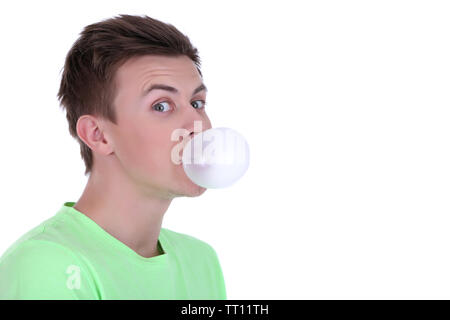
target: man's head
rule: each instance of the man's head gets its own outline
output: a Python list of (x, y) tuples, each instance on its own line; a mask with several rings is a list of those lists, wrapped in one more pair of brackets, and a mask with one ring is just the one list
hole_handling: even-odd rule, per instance
[[(199, 195), (204, 189), (194, 185), (183, 172), (182, 166), (173, 162), (172, 151), (180, 141), (173, 141), (171, 137), (176, 129), (185, 129), (189, 134), (194, 132), (194, 121), (201, 121), (203, 131), (212, 127), (205, 110), (206, 90), (203, 84), (199, 58), (197, 52), (188, 39), (173, 26), (148, 17), (121, 15), (86, 27), (67, 55), (58, 96), (67, 113), (70, 134), (80, 143), (81, 154), (86, 166), (85, 175), (97, 171), (103, 174), (120, 174), (130, 179), (143, 190), (169, 190), (171, 195)], [(174, 88), (157, 88), (149, 91), (155, 84)]]

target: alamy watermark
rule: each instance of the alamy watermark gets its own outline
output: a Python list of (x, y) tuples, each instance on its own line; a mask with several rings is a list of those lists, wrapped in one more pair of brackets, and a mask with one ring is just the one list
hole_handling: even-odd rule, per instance
[[(182, 159), (182, 153), (188, 142), (191, 140), (189, 131), (182, 128), (175, 129), (171, 135), (171, 141), (178, 141), (181, 136), (182, 140), (171, 149), (171, 159), (174, 164), (181, 164), (182, 160), (187, 164), (195, 163), (196, 164), (219, 164), (223, 165), (242, 164), (246, 161), (247, 146), (245, 142), (236, 135), (234, 131), (229, 129), (221, 130), (207, 130), (203, 133), (202, 126), (202, 121), (195, 120), (194, 123), (194, 133), (201, 133), (201, 139), (194, 139), (193, 145), (185, 150), (185, 159)], [(207, 144), (203, 148), (203, 143)]]
[(69, 265), (66, 270), (66, 274), (69, 274), (66, 283), (67, 288), (71, 290), (76, 289), (80, 289), (81, 284), (80, 267), (76, 265)]

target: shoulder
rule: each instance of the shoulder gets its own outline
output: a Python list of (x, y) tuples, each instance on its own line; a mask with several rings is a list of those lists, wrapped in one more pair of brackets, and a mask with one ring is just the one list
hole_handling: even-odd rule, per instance
[(62, 214), (65, 211), (59, 211), (58, 213), (40, 223), (40, 224), (25, 233), (11, 245), (7, 249), (0, 257), (0, 261), (15, 252), (12, 256), (17, 256), (17, 249), (21, 252), (26, 251), (27, 255), (31, 255), (34, 249), (49, 253), (61, 258), (79, 258), (85, 260), (92, 256), (96, 249), (92, 245), (92, 236), (86, 228), (70, 215)]
[(11, 249), (0, 258), (0, 279), (7, 277), (11, 278), (18, 277), (25, 281), (40, 278), (44, 278), (53, 276), (62, 276), (74, 269), (74, 266), (85, 269), (83, 261), (79, 258), (77, 254), (67, 247), (56, 242), (37, 239), (28, 239), (14, 245)]
[(56, 259), (63, 259), (74, 258), (74, 253), (70, 248), (69, 241), (64, 241), (69, 235), (70, 231), (65, 225), (65, 221), (61, 220), (57, 216), (53, 216), (31, 229), (25, 233), (8, 247), (6, 251), (0, 256), (0, 262), (13, 260), (18, 261), (32, 257), (46, 256)]
[(13, 261), (24, 265), (25, 266), (27, 262), (39, 262), (43, 264), (49, 263), (52, 264), (61, 260), (65, 261), (77, 259), (71, 250), (57, 242), (33, 238), (29, 238), (24, 240), (15, 242), (0, 258), (0, 264)]
[(214, 248), (207, 242), (197, 237), (174, 231), (162, 228), (161, 233), (166, 241), (164, 241), (170, 245), (170, 248), (179, 261), (186, 263), (187, 270), (190, 270), (196, 274), (197, 281), (203, 281), (204, 287), (210, 290), (210, 297), (213, 299), (226, 299), (226, 293), (225, 282), (219, 258)]
[(186, 251), (194, 252), (203, 253), (201, 254), (207, 253), (214, 256), (216, 253), (213, 247), (206, 241), (194, 236), (164, 228), (161, 228), (161, 233), (166, 241), (173, 247), (188, 250)]
[[(73, 251), (66, 247), (56, 242), (37, 239), (27, 239), (13, 245), (0, 259), (0, 297), (4, 298), (23, 299), (70, 299), (88, 297), (93, 297), (92, 293), (93, 284), (88, 269)], [(75, 291), (77, 283), (82, 282), (84, 287), (80, 290)], [(76, 280), (75, 285), (73, 280)]]

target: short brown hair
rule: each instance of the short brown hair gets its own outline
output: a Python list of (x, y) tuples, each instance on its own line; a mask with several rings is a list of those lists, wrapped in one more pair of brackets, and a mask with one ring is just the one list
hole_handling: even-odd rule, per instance
[(146, 16), (138, 16), (121, 14), (121, 15), (86, 26), (66, 56), (60, 87), (57, 96), (62, 107), (66, 109), (66, 117), (69, 123), (69, 133), (79, 142), (81, 156), (85, 163), (85, 175), (91, 172), (93, 164), (93, 157), (92, 150), (77, 136), (76, 125), (80, 116), (87, 114), (98, 116), (117, 124), (115, 109), (113, 105), (115, 88), (114, 77), (118, 68), (129, 59), (136, 56), (149, 55), (179, 56), (186, 55), (194, 62), (201, 77), (203, 77), (200, 68), (201, 61), (197, 50), (191, 43), (189, 38), (172, 25)]

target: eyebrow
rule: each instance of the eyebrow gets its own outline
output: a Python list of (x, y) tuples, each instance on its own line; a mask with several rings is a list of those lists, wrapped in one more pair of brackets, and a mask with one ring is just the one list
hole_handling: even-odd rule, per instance
[[(167, 85), (161, 84), (153, 84), (150, 88), (146, 89), (143, 93), (143, 95), (147, 95), (153, 90), (159, 89), (161, 90), (165, 90), (175, 94), (177, 94), (180, 92), (175, 88)], [(192, 95), (194, 95), (199, 92), (203, 90), (205, 90), (206, 93), (207, 91), (207, 87), (202, 83), (201, 85), (194, 90)]]

